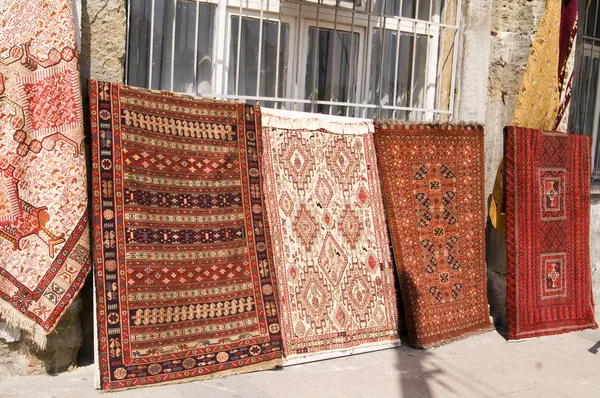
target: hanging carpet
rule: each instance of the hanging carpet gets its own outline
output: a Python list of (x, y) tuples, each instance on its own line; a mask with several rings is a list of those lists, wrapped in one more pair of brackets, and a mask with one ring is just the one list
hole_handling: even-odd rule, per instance
[(208, 378), (274, 367), (281, 363), (282, 349), (273, 278), (271, 246), (265, 226), (262, 181), (259, 167), (261, 151), (259, 108), (235, 103), (199, 100), (194, 98), (106, 83), (90, 81), (90, 91), (92, 135), (94, 238), (101, 383), (103, 389), (119, 389), (191, 378)]
[(267, 212), (273, 239), (286, 363), (319, 359), (390, 346), (398, 345), (397, 320), (393, 275), (377, 168), (371, 121), (263, 109), (264, 170), (267, 196)]
[(410, 343), (415, 346), (429, 347), (476, 332), (490, 328), (486, 291), (484, 176), (483, 130), (479, 127), (443, 125), (409, 125), (376, 123), (375, 138), (391, 235), (407, 321)]
[[(572, 75), (574, 64), (574, 45), (577, 29), (577, 17), (578, 9), (577, 0), (546, 0), (544, 12), (540, 21), (523, 76), (520, 90), (514, 110), (511, 125), (546, 130), (554, 130), (567, 121), (572, 87)], [(491, 223), (502, 236), (506, 238), (506, 219), (504, 199), (504, 159), (501, 159), (497, 172), (489, 212)]]
[(591, 282), (589, 237), (590, 224), (591, 138), (584, 136), (512, 127), (508, 127), (505, 143), (506, 169), (507, 245), (507, 308), (509, 327), (509, 339), (518, 339), (567, 332), (596, 327)]
[(74, 18), (71, 0), (40, 1), (6, 0), (0, 8), (0, 315), (12, 325), (27, 331), (39, 347), (45, 348), (47, 334), (53, 331), (59, 320), (76, 296), (89, 270), (89, 234), (87, 224), (87, 189), (83, 137), (82, 102), (80, 89)]

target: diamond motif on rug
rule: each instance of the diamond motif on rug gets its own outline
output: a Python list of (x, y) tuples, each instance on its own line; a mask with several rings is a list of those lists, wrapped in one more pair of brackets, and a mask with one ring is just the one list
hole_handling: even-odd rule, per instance
[[(383, 206), (378, 184), (379, 176), (374, 149), (373, 135), (364, 123), (349, 122), (344, 128), (354, 134), (336, 134), (318, 126), (321, 119), (325, 124), (328, 117), (313, 115), (308, 129), (304, 117), (282, 116), (270, 110), (263, 114), (263, 138), (266, 144), (263, 159), (268, 191), (267, 213), (274, 240), (274, 255), (276, 259), (278, 290), (283, 298), (280, 303), (285, 358), (309, 357), (318, 353), (358, 346), (384, 344), (397, 340), (396, 321), (397, 313), (390, 254), (383, 211)], [(290, 215), (282, 204), (288, 198), (300, 208)], [(298, 158), (295, 165), (289, 161)]]
[(402, 295), (407, 317), (410, 344), (421, 347), (433, 346), (490, 328), (487, 300), (485, 250), (484, 197), (483, 130), (478, 127), (467, 127), (447, 125), (413, 125), (376, 123), (377, 154), (380, 162), (385, 199)]
[(329, 233), (328, 233), (321, 248), (318, 258), (318, 263), (320, 267), (331, 282), (333, 286), (338, 286), (344, 274), (345, 269), (348, 265), (348, 257), (333, 236)]
[(314, 219), (307, 210), (305, 205), (300, 205), (300, 211), (294, 223), (294, 230), (295, 230), (305, 246), (306, 250), (310, 250), (317, 230), (317, 226)]
[(591, 141), (589, 137), (550, 131), (545, 131), (508, 126), (505, 140), (507, 253), (507, 307), (509, 339), (520, 339), (569, 332), (597, 327), (594, 315), (589, 243), (590, 201), (590, 175)]
[(340, 223), (340, 229), (342, 233), (349, 243), (352, 248), (354, 248), (358, 240), (362, 227), (359, 219), (355, 215), (352, 211), (350, 206), (347, 205), (346, 207)]

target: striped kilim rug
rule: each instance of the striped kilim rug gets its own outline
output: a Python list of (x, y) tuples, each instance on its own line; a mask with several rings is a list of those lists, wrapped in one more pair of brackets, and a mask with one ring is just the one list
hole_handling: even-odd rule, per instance
[(507, 239), (507, 310), (510, 340), (567, 332), (596, 327), (592, 294), (590, 262), (590, 198), (591, 166), (591, 138), (585, 136), (513, 127), (508, 127), (505, 143), (506, 173)]
[(314, 360), (397, 343), (397, 312), (393, 282), (393, 270), (390, 256), (376, 160), (371, 121), (355, 121), (336, 117), (269, 110), (263, 110), (264, 169), (266, 185), (268, 215), (273, 237), (286, 361)]
[(484, 173), (483, 130), (479, 127), (440, 125), (409, 125), (376, 123), (375, 137), (394, 252), (405, 310), (410, 341), (415, 346), (428, 347), (443, 343), (490, 327), (486, 288)]
[(39, 347), (45, 347), (47, 334), (54, 330), (59, 320), (76, 296), (89, 270), (89, 234), (87, 218), (87, 192), (85, 152), (83, 148), (83, 118), (72, 0), (4, 0), (0, 6), (0, 314), (12, 325), (27, 331)]
[(259, 108), (235, 103), (201, 101), (193, 98), (106, 83), (90, 81), (92, 135), (94, 238), (101, 381), (102, 389), (119, 389), (191, 378), (207, 378), (274, 367), (281, 363), (282, 348), (272, 271), (271, 249), (265, 226), (262, 183), (259, 167), (261, 151)]

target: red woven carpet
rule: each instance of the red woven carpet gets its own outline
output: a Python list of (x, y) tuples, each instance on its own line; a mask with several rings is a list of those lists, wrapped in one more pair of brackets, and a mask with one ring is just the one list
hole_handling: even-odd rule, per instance
[(92, 136), (94, 240), (102, 389), (118, 389), (191, 378), (205, 378), (274, 367), (281, 363), (282, 344), (272, 277), (271, 246), (264, 226), (262, 185), (259, 162), (261, 152), (259, 108), (234, 103), (201, 101), (187, 97), (91, 81), (90, 90)]
[(589, 137), (528, 129), (509, 127), (505, 143), (506, 163), (507, 248), (508, 264), (507, 307), (509, 326), (509, 339), (517, 339), (566, 332), (596, 327), (591, 286), (589, 241), (591, 143)]
[(490, 327), (487, 303), (484, 234), (484, 171), (483, 132), (481, 128), (455, 126), (403, 125), (377, 123), (375, 135), (390, 228), (411, 345), (426, 347), (442, 343)]

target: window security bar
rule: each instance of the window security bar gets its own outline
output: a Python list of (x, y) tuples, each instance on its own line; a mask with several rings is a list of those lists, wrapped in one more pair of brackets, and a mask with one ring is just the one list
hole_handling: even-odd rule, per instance
[(592, 1), (584, 11), (580, 20), (582, 29), (582, 56), (577, 77), (579, 92), (575, 94), (571, 108), (575, 113), (575, 132), (592, 137), (592, 180), (600, 183), (600, 62), (600, 24), (597, 20), (600, 16), (600, 7), (598, 1)]
[(126, 84), (208, 97), (256, 102), (268, 107), (359, 117), (395, 118), (420, 122), (451, 120), (453, 111), (461, 1), (434, 0), (194, 0), (128, 0), (128, 33), (126, 67)]

